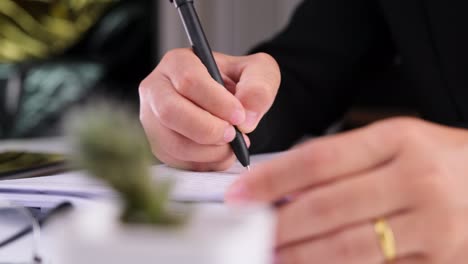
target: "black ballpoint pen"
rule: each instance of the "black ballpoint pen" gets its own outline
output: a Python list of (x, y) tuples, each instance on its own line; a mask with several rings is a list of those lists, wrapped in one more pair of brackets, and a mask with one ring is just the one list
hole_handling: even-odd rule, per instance
[[(194, 4), (194, 0), (169, 0), (173, 2), (178, 10), (194, 52), (199, 58), (205, 66), (213, 79), (225, 87), (224, 82), (214, 58), (213, 54), (195, 9)], [(235, 127), (236, 133), (236, 137), (230, 144), (233, 151), (240, 163), (245, 167), (250, 170), (250, 159), (249, 152), (242, 134), (237, 127)]]

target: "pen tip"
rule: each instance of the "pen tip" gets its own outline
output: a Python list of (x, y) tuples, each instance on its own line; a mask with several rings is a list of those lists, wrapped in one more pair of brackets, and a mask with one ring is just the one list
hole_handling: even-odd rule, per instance
[(246, 170), (251, 171), (251, 167), (249, 165), (245, 167), (248, 169)]

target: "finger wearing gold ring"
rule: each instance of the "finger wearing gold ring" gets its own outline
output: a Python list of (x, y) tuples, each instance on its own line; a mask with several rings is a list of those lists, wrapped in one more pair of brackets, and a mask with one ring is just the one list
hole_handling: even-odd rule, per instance
[(394, 173), (394, 168), (390, 167), (386, 167), (371, 172), (367, 172), (357, 176), (341, 181), (309, 190), (297, 197), (295, 201), (283, 207), (279, 211), (279, 216), (278, 243), (280, 246), (297, 240), (301, 240), (308, 237), (317, 237), (327, 233), (333, 232), (345, 226), (349, 226), (368, 221), (369, 222), (383, 215), (390, 215), (403, 210), (408, 207), (408, 202), (405, 195), (393, 195), (399, 192), (399, 185), (396, 181), (396, 177), (391, 177)]
[(422, 251), (422, 244), (420, 238), (424, 236), (425, 231), (417, 225), (412, 225), (409, 223), (416, 223), (412, 213), (393, 216), (388, 218), (387, 224), (392, 227), (395, 245), (398, 245), (398, 251), (393, 262), (388, 262), (382, 251), (378, 238), (376, 235), (374, 224), (369, 222), (363, 223), (326, 236), (305, 241), (294, 243), (278, 249), (278, 263), (283, 264), (304, 263), (308, 263), (312, 260), (316, 263), (339, 264), (337, 263), (358, 264), (379, 264), (383, 263), (400, 264), (415, 264), (424, 263), (422, 258), (412, 256), (419, 256)]

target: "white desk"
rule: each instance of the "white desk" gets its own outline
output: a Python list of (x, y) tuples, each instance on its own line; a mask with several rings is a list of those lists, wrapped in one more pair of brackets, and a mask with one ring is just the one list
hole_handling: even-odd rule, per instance
[[(259, 221), (255, 218), (250, 219), (247, 213), (247, 216), (249, 220), (239, 226), (239, 232), (232, 234), (232, 226), (223, 224), (222, 227), (230, 232), (229, 239), (220, 239), (226, 242), (225, 247), (208, 247), (213, 249), (213, 255), (230, 257), (228, 258), (235, 260), (228, 263), (256, 263), (251, 261), (246, 261), (234, 262), (239, 257), (244, 257), (248, 258), (253, 256), (254, 258), (258, 255), (262, 255), (260, 259), (269, 258), (272, 246), (270, 243), (272, 241), (273, 233), (272, 223), (273, 218), (271, 213), (268, 209), (266, 216), (265, 220)], [(59, 139), (43, 139), (45, 140), (22, 141), (0, 141), (0, 151), (9, 150), (44, 151), (66, 153), (67, 151), (67, 146)], [(0, 249), (0, 263), (24, 263), (30, 260), (31, 252), (31, 241), (29, 236), (21, 241), (19, 241), (9, 247), (4, 249)], [(54, 263), (54, 256), (61, 252), (77, 252), (75, 251), (63, 250), (52, 252), (51, 235), (48, 236), (47, 226), (43, 231), (40, 255), (44, 257), (46, 263)], [(34, 196), (34, 202), (41, 199), (50, 200), (50, 193), (41, 198), (41, 194), (34, 193), (36, 194), (23, 194)], [(219, 182), (219, 178), (211, 178), (206, 175), (202, 177), (210, 179), (208, 187), (203, 188), (205, 194), (207, 188), (214, 188), (213, 185), (212, 179), (217, 179)], [(213, 208), (213, 206), (218, 207), (224, 207), (225, 206), (219, 203), (217, 204), (204, 204), (203, 206)], [(93, 200), (86, 200), (85, 205), (90, 203), (94, 204), (99, 201)], [(265, 243), (261, 242), (255, 242), (256, 236), (259, 236), (260, 241), (265, 241)], [(53, 183), (47, 178), (46, 186), (49, 186)], [(218, 219), (220, 215), (213, 214), (213, 220)], [(202, 215), (206, 216), (210, 216), (212, 215), (203, 211)], [(67, 234), (72, 229), (70, 224), (67, 228)], [(57, 245), (70, 245), (70, 243), (64, 244), (61, 242)], [(216, 183), (215, 186), (226, 183), (224, 181), (221, 183)], [(234, 215), (228, 214), (235, 217), (232, 219), (241, 219)], [(76, 204), (73, 204), (78, 208), (84, 204), (76, 205)], [(86, 221), (86, 223), (95, 223), (95, 221)], [(73, 259), (79, 259), (80, 256), (78, 252), (77, 258), (70, 258)], [(265, 232), (260, 232), (261, 228), (265, 229)], [(244, 241), (246, 237), (250, 237), (248, 241)], [(242, 252), (236, 252), (240, 247)], [(180, 179), (188, 176), (184, 174)], [(208, 254), (212, 254), (212, 252), (204, 251)], [(243, 242), (249, 242), (254, 244), (247, 244)], [(195, 175), (190, 174), (190, 179)], [(62, 223), (58, 222), (59, 226), (62, 226)], [(158, 243), (158, 245), (164, 245), (164, 243)], [(242, 244), (244, 248), (237, 246)], [(151, 252), (153, 252), (155, 248), (151, 248)], [(81, 215), (92, 215), (86, 213)], [(235, 176), (239, 174), (231, 173)], [(180, 186), (184, 186), (183, 181)], [(227, 222), (232, 224), (232, 220)], [(265, 157), (256, 157), (260, 159)], [(17, 194), (14, 194), (17, 200)], [(252, 223), (255, 228), (252, 229)], [(190, 185), (189, 187), (191, 188), (194, 186)], [(207, 185), (199, 185), (203, 187)], [(190, 192), (194, 192), (190, 188)], [(71, 218), (75, 220), (79, 218)], [(208, 221), (203, 221), (201, 222), (205, 223)], [(122, 253), (126, 251), (118, 251)], [(219, 255), (221, 251), (223, 255)], [(4, 182), (6, 186), (8, 184)], [(249, 254), (243, 254), (247, 252)], [(47, 260), (53, 260), (51, 262)], [(264, 261), (259, 263), (265, 263)], [(126, 239), (122, 241), (127, 241)], [(110, 253), (114, 254), (115, 252)]]
[(63, 139), (61, 138), (43, 138), (45, 139), (23, 140), (0, 140), (0, 151), (13, 150), (41, 151), (53, 152), (62, 153), (67, 152), (68, 148)]
[[(63, 153), (67, 151), (67, 147), (66, 146), (61, 138), (44, 138), (46, 139), (26, 140), (0, 140), (0, 151), (14, 150), (37, 151), (46, 151), (50, 152)], [(22, 239), (21, 239), (9, 246), (0, 250), (0, 263), (28, 263), (31, 259), (32, 236), (28, 236)], [(46, 232), (43, 232), (43, 250), (46, 255), (47, 253), (47, 236)]]

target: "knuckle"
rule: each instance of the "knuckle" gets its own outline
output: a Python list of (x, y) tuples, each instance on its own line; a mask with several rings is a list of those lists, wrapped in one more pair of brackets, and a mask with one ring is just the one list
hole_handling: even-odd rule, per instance
[(397, 118), (393, 118), (377, 122), (370, 126), (370, 131), (373, 135), (377, 135), (380, 140), (376, 140), (375, 142), (368, 142), (373, 144), (367, 144), (368, 149), (372, 151), (371, 153), (378, 153), (381, 149), (380, 142), (385, 141), (389, 145), (397, 146), (398, 149), (402, 148), (407, 145), (410, 144), (414, 146), (425, 142), (424, 134), (421, 130), (421, 121), (415, 118), (407, 117), (399, 117)]
[(190, 94), (195, 85), (197, 76), (194, 72), (189, 70), (186, 70), (181, 72), (177, 82), (176, 89), (180, 93), (185, 95)]
[(260, 52), (253, 55), (251, 56), (253, 56), (255, 60), (263, 64), (269, 65), (274, 67), (279, 68), (277, 61), (270, 55), (268, 53)]
[(268, 63), (274, 62), (276, 63), (272, 56), (264, 52), (260, 52), (252, 55), (256, 60)]
[(178, 56), (179, 51), (177, 49), (174, 49), (167, 51), (164, 55), (162, 59), (162, 62), (169, 61), (176, 59)]
[(149, 104), (145, 101), (141, 101), (140, 103), (139, 112), (139, 120), (143, 128), (149, 123), (152, 121), (148, 120), (148, 107), (144, 104)]
[(151, 119), (149, 118), (151, 115), (152, 110), (151, 107), (151, 103), (153, 100), (153, 98), (146, 96), (145, 86), (140, 86), (139, 89), (140, 100), (139, 113), (139, 119), (142, 125), (144, 126), (147, 122), (151, 124)]
[(156, 70), (149, 75), (139, 83), (138, 90), (138, 91), (140, 98), (144, 98), (151, 95), (151, 91), (152, 89), (156, 89), (158, 87), (155, 83), (159, 80), (161, 76), (159, 72)]
[(281, 80), (281, 76), (279, 66), (276, 60), (270, 55), (267, 53), (261, 52), (253, 55), (256, 61), (257, 60), (260, 64), (264, 65), (268, 65), (271, 69), (271, 70), (267, 72), (267, 79), (273, 83), (278, 84)]
[(143, 107), (140, 106), (139, 116), (139, 120), (143, 128), (145, 128), (146, 125), (148, 121), (147, 119), (147, 115), (146, 111), (144, 111)]
[(148, 81), (149, 83), (148, 78), (146, 78), (140, 82), (139, 87), (138, 89), (139, 93), (140, 96), (144, 96), (149, 85), (148, 83)]
[(166, 125), (170, 123), (172, 121), (173, 117), (173, 112), (174, 112), (173, 108), (173, 104), (171, 104), (168, 100), (164, 100), (161, 102), (155, 103), (155, 107), (157, 112), (156, 115), (159, 119), (161, 122), (161, 123)]
[(379, 132), (382, 132), (385, 137), (394, 137), (397, 135), (404, 135), (405, 138), (410, 138), (412, 139), (417, 138), (421, 135), (420, 130), (420, 126), (421, 122), (419, 119), (410, 117), (398, 117), (396, 118), (392, 118), (385, 121), (377, 122), (375, 126), (381, 129)]
[[(395, 117), (393, 118), (389, 118), (387, 121), (397, 127), (402, 128), (412, 127), (415, 123), (419, 123), (421, 122), (420, 119), (412, 117)], [(378, 123), (381, 123), (386, 121), (382, 121)]]

